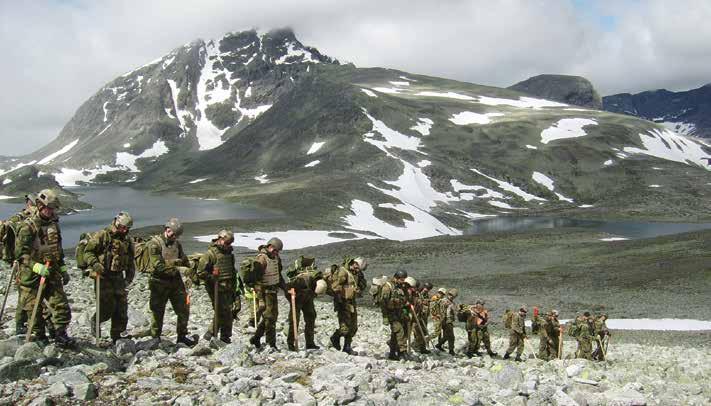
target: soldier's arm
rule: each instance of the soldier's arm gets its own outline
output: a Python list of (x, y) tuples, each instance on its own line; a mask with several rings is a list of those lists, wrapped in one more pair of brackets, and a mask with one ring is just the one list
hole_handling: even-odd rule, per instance
[(519, 316), (515, 315), (516, 319), (512, 321), (512, 330), (516, 333), (520, 335), (524, 335), (524, 329), (525, 325), (524, 323), (524, 319)]
[(161, 247), (152, 240), (147, 243), (149, 252), (149, 259), (148, 268), (152, 273), (157, 275), (166, 273), (169, 268), (166, 264), (162, 256), (162, 252)]
[(360, 294), (359, 295), (367, 290), (367, 282), (364, 275), (362, 271), (359, 271), (357, 277), (357, 294)]
[(347, 282), (347, 276), (343, 270), (340, 269), (336, 271), (334, 276), (332, 285), (332, 289), (335, 295), (339, 297), (343, 295), (343, 287)]
[(185, 254), (181, 244), (179, 246), (179, 255), (180, 263), (175, 265), (178, 266), (190, 267), (190, 262), (186, 254)]
[(205, 280), (208, 274), (211, 273), (214, 265), (209, 250), (207, 252), (203, 253), (198, 262), (197, 269), (197, 277), (202, 280)]
[(61, 231), (58, 226), (57, 228), (58, 236), (58, 249), (59, 261), (58, 265), (62, 267), (66, 266), (65, 265), (65, 257), (62, 242), (62, 238)]
[(135, 269), (134, 254), (135, 256), (133, 245), (129, 240), (128, 249), (128, 254), (129, 256), (127, 268), (125, 272), (125, 278), (129, 281), (133, 281), (133, 280), (135, 276)]
[(93, 267), (95, 263), (99, 263), (99, 258), (100, 253), (104, 251), (103, 236), (104, 233), (99, 233), (93, 236), (89, 239), (85, 248), (85, 254), (84, 252), (86, 262), (89, 267)]
[(36, 262), (32, 260), (30, 256), (31, 252), (31, 248), (33, 241), (33, 236), (31, 228), (28, 224), (23, 224), (18, 230), (15, 242), (15, 253), (20, 262), (31, 269), (34, 266)]

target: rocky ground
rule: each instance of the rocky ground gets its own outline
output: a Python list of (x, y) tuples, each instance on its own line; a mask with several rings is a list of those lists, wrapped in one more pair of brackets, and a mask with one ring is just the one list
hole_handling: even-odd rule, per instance
[[(285, 338), (287, 303), (281, 298), (278, 342), (281, 352), (254, 349), (247, 341), (252, 330), (246, 327), (247, 306), (236, 325), (232, 344), (202, 341), (193, 349), (174, 344), (175, 317), (169, 309), (163, 340), (159, 342), (150, 338), (121, 340), (113, 347), (107, 340), (96, 347), (90, 337), (89, 316), (94, 311), (90, 280), (77, 277), (68, 285), (74, 319), (69, 331), (78, 339), (78, 349), (61, 349), (52, 344), (43, 347), (11, 337), (0, 341), (0, 404), (74, 404), (88, 402), (103, 404), (165, 404), (188, 405), (232, 404), (265, 405), (301, 404), (408, 405), (415, 404), (494, 405), (606, 405), (707, 404), (711, 394), (711, 352), (707, 335), (686, 335), (682, 332), (661, 344), (636, 344), (634, 335), (614, 333), (608, 361), (602, 362), (568, 359), (547, 362), (531, 359), (519, 363), (488, 357), (468, 359), (464, 357), (465, 333), (460, 326), (456, 328), (458, 355), (454, 358), (434, 350), (430, 356), (415, 356), (412, 361), (387, 361), (387, 331), (374, 308), (360, 308), (359, 330), (353, 344), (358, 356), (350, 356), (327, 347), (328, 337), (337, 324), (330, 302), (318, 301), (317, 341), (322, 349), (297, 352), (286, 352)], [(149, 317), (146, 278), (140, 274), (131, 289), (129, 333), (135, 333), (148, 327)], [(207, 295), (198, 287), (193, 293), (190, 327), (192, 333), (202, 335), (212, 315)], [(501, 354), (506, 346), (503, 329), (494, 325), (494, 348)], [(15, 324), (5, 316), (4, 336), (12, 333)], [(574, 342), (565, 340), (565, 355), (574, 351)], [(14, 292), (10, 298), (6, 315), (14, 313)], [(2, 272), (3, 287), (8, 273)]]

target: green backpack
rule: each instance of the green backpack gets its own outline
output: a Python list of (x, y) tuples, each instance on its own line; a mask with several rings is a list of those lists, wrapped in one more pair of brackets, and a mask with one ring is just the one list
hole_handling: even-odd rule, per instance
[(146, 248), (149, 242), (154, 239), (160, 244), (162, 244), (162, 240), (158, 237), (153, 236), (146, 240), (140, 237), (133, 237), (132, 242), (134, 250), (134, 264), (136, 272), (146, 273), (150, 273), (149, 267), (150, 259), (150, 250)]
[(333, 281), (335, 273), (338, 271), (339, 267), (338, 265), (334, 264), (332, 265), (331, 265), (330, 269), (323, 273), (323, 280), (326, 282), (327, 286), (326, 294), (330, 296), (335, 296), (335, 292), (333, 290)]
[(263, 277), (263, 268), (260, 263), (256, 259), (256, 257), (247, 257), (242, 260), (240, 264), (239, 271), (239, 275), (243, 283), (248, 287), (253, 288), (256, 283)]
[(513, 313), (510, 309), (507, 309), (504, 314), (503, 317), (503, 321), (504, 327), (507, 329), (511, 329), (512, 327)]
[(18, 223), (7, 220), (5, 221), (0, 221), (0, 259), (5, 260), (8, 264), (16, 260), (14, 251), (15, 247), (15, 239), (16, 233), (19, 227), (19, 223)]
[(75, 249), (75, 258), (77, 263), (77, 267), (81, 270), (86, 270), (89, 266), (86, 261), (85, 254), (85, 250), (88, 243), (90, 239), (94, 237), (98, 233), (96, 232), (94, 233), (82, 233), (80, 236), (80, 240), (77, 245)]

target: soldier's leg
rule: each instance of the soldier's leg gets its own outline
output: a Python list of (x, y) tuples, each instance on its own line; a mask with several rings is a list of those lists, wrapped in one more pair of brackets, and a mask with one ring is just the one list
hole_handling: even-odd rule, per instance
[(591, 339), (587, 338), (581, 341), (581, 352), (580, 357), (586, 359), (591, 360), (592, 358), (592, 344)]
[(22, 304), (22, 287), (17, 283), (17, 291), (18, 297), (15, 314), (15, 334), (25, 334), (27, 331), (27, 322), (29, 317), (27, 312), (24, 308)]
[(547, 337), (541, 334), (539, 338), (539, 346), (537, 358), (544, 360), (548, 360), (548, 356), (547, 352), (548, 346)]
[(509, 344), (507, 350), (506, 350), (504, 358), (508, 358), (510, 354), (514, 352), (516, 350), (518, 343), (518, 335), (512, 331), (511, 330), (509, 337)]
[(401, 354), (407, 354), (407, 330), (405, 326), (405, 322), (401, 319), (397, 319), (395, 320), (391, 320), (391, 327), (393, 335), (395, 349)]
[(232, 311), (235, 297), (230, 286), (224, 287), (220, 286), (219, 311), (220, 337), (223, 341), (231, 341), (233, 322)]
[[(294, 350), (295, 346), (294, 333), (295, 335), (293, 316), (296, 312), (296, 323), (298, 327), (300, 320), (300, 315), (301, 307), (299, 302), (299, 298), (297, 297), (293, 306), (291, 301), (289, 301), (289, 304), (288, 323), (287, 344), (290, 350)], [(294, 311), (294, 307), (296, 308)]]
[(52, 310), (52, 322), (56, 330), (58, 338), (62, 333), (66, 334), (66, 330), (71, 320), (71, 312), (68, 298), (63, 288), (61, 281), (47, 285), (47, 295), (46, 297)]
[(315, 326), (317, 315), (315, 307), (313, 298), (304, 300), (301, 311), (302, 309), (305, 324), (304, 328), (305, 344), (307, 348), (312, 347), (310, 348), (316, 347), (314, 339), (315, 333)]
[(499, 355), (491, 349), (491, 341), (489, 332), (487, 327), (485, 327), (481, 329), (479, 333), (481, 337), (479, 342), (483, 342), (485, 348), (489, 356), (494, 356)]
[(189, 312), (189, 308), (187, 304), (187, 295), (186, 290), (181, 278), (176, 278), (171, 284), (169, 291), (169, 300), (174, 311), (177, 317), (177, 321), (176, 332), (178, 337), (182, 337), (187, 336), (188, 332)]
[(558, 358), (558, 348), (559, 342), (558, 337), (553, 337), (552, 339), (553, 343), (548, 345), (547, 352), (548, 356), (548, 360), (550, 360)]
[(111, 338), (115, 340), (119, 338), (124, 331), (126, 331), (128, 323), (128, 293), (126, 289), (125, 281), (122, 279), (114, 284), (113, 296), (114, 298), (114, 312), (112, 316), (111, 329)]
[(522, 354), (524, 350), (525, 344), (525, 342), (523, 338), (517, 336), (517, 341), (516, 354), (516, 358), (519, 359)]
[(252, 343), (256, 345), (264, 334), (265, 332), (265, 326), (264, 313), (266, 309), (266, 299), (264, 290), (260, 288), (256, 288), (255, 293), (257, 310), (256, 319), (256, 329), (253, 337), (252, 338)]
[(162, 331), (165, 311), (168, 300), (168, 287), (160, 281), (152, 279), (149, 282), (150, 297), (149, 302), (149, 306), (152, 313), (151, 334), (154, 337), (160, 337)]
[(215, 307), (214, 306), (215, 302), (214, 291), (214, 284), (210, 283), (205, 283), (205, 290), (209, 298), (211, 306), (212, 312), (212, 317), (210, 320), (210, 324), (207, 326), (205, 334), (203, 336), (204, 339), (208, 340), (212, 338), (214, 334), (215, 325), (214, 314)]
[(415, 342), (415, 347), (417, 351), (421, 353), (426, 351), (426, 336), (423, 336), (421, 329), (421, 324), (419, 328), (416, 320), (412, 325), (413, 327), (413, 331)]
[(467, 335), (468, 343), (466, 355), (470, 357), (477, 351), (478, 347), (478, 341), (477, 332), (476, 328), (471, 330), (467, 331)]
[(351, 346), (353, 337), (354, 337), (358, 329), (357, 316), (357, 311), (354, 305), (348, 305), (346, 312), (347, 313), (346, 320), (347, 332), (344, 339), (343, 351), (347, 353), (351, 354), (352, 352)]
[(454, 347), (455, 343), (454, 328), (452, 324), (448, 323), (444, 323), (443, 326), (443, 334), (446, 342), (447, 342), (450, 355), (454, 355)]
[(38, 290), (35, 288), (21, 287), (21, 297), (20, 299), (23, 310), (29, 315), (27, 329), (29, 329), (31, 323), (34, 323), (32, 327), (32, 331), (27, 330), (27, 334), (33, 334), (38, 339), (46, 339), (44, 320), (41, 313), (42, 307), (38, 308), (38, 313), (35, 318), (35, 321), (31, 320), (32, 314), (36, 300)]
[(265, 329), (266, 343), (273, 347), (276, 347), (276, 324), (278, 316), (278, 309), (277, 292), (275, 288), (274, 290), (270, 290), (265, 294), (266, 304), (266, 308), (264, 313), (265, 323)]
[[(100, 282), (100, 313), (99, 317), (100, 323), (111, 320), (113, 326), (113, 316), (115, 312), (116, 301), (114, 285), (117, 282), (111, 278), (103, 277)], [(95, 329), (96, 331), (96, 283), (94, 280), (94, 313), (91, 318), (91, 328), (92, 334), (96, 334)]]

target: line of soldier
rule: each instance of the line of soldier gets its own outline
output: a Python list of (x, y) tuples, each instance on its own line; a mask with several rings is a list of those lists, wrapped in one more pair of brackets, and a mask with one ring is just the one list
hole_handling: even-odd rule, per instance
[[(287, 271), (288, 282), (282, 276), (283, 267), (279, 254), (283, 249), (282, 241), (274, 237), (258, 248), (257, 255), (243, 260), (238, 271), (232, 249), (234, 233), (221, 229), (204, 254), (186, 256), (179, 241), (183, 228), (179, 220), (173, 217), (164, 225), (163, 232), (137, 244), (128, 235), (134, 221), (128, 213), (120, 211), (105, 229), (83, 236), (77, 248), (77, 264), (94, 280), (99, 312), (99, 323), (111, 320), (110, 336), (113, 341), (126, 337), (128, 306), (127, 286), (134, 280), (137, 266), (149, 275), (151, 328), (139, 335), (161, 337), (166, 306), (169, 301), (177, 317), (177, 342), (193, 347), (198, 339), (187, 335), (192, 285), (204, 284), (214, 310), (213, 320), (204, 335), (204, 339), (218, 338), (227, 343), (231, 342), (233, 323), (241, 309), (241, 294), (252, 300), (251, 323), (257, 327), (249, 342), (259, 348), (263, 336), (270, 347), (276, 348), (277, 294), (281, 289), (291, 305), (287, 343), (290, 350), (298, 350), (296, 330), (302, 314), (305, 321), (305, 349), (319, 349), (314, 340), (316, 314), (314, 303), (315, 296), (326, 293), (332, 296), (339, 326), (330, 337), (332, 347), (353, 354), (352, 342), (357, 330), (357, 298), (362, 296), (368, 285), (363, 275), (368, 263), (361, 257), (346, 257), (340, 266), (334, 265), (325, 273), (318, 270), (314, 258), (300, 256)], [(16, 332), (35, 340), (46, 341), (45, 328), (50, 329), (50, 335), (60, 346), (74, 343), (65, 330), (71, 318), (69, 303), (63, 287), (69, 280), (62, 247), (58, 216), (59, 200), (53, 190), (43, 190), (37, 196), (27, 195), (25, 210), (0, 224), (4, 259), (14, 258), (19, 296), (16, 317)], [(383, 323), (390, 327), (389, 358), (394, 360), (407, 358), (411, 337), (414, 333), (414, 350), (428, 355), (427, 343), (437, 339), (436, 349), (443, 351), (446, 342), (449, 354), (454, 355), (454, 323), (458, 320), (466, 323), (468, 339), (467, 357), (480, 356), (479, 348), (483, 345), (489, 356), (498, 356), (492, 349), (488, 328), (491, 318), (482, 300), (472, 306), (454, 305), (459, 290), (441, 288), (431, 296), (432, 283), (421, 284), (400, 269), (392, 278), (375, 278), (370, 292), (382, 311)], [(578, 358), (604, 359), (606, 349), (602, 342), (610, 335), (605, 324), (606, 314), (594, 319), (587, 312), (572, 323), (568, 334), (578, 339)], [(540, 334), (539, 359), (553, 359), (558, 356), (562, 332), (557, 311), (553, 310), (542, 319), (534, 308), (533, 329)], [(515, 351), (519, 362), (527, 338), (525, 322), (526, 308), (522, 306), (518, 312), (506, 312), (503, 324), (511, 330), (505, 360)], [(35, 321), (29, 315), (37, 307), (42, 309)], [(433, 322), (433, 334), (427, 333), (430, 316)], [(592, 352), (592, 340), (597, 340), (598, 348)], [(92, 318), (92, 326), (98, 326), (95, 313)], [(15, 242), (7, 240), (8, 235), (15, 235)], [(188, 275), (187, 288), (181, 275)], [(29, 318), (31, 332), (25, 328)], [(92, 332), (100, 335), (99, 327)], [(12, 234), (2, 228), (12, 228)]]

